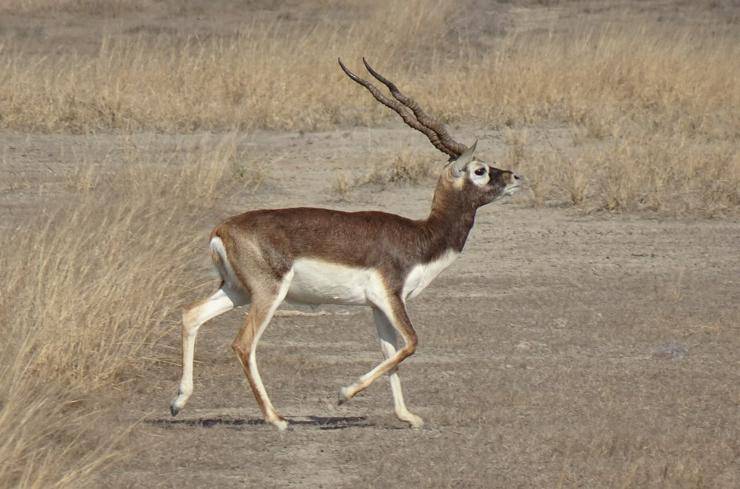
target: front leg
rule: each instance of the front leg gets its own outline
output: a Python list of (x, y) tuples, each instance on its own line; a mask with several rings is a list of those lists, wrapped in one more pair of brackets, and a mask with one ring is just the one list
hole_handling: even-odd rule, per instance
[(405, 305), (399, 294), (393, 293), (387, 293), (383, 300), (378, 300), (375, 305), (387, 318), (392, 328), (404, 339), (404, 346), (383, 361), (369, 372), (362, 376), (354, 383), (341, 389), (339, 395), (339, 404), (346, 402), (363, 390), (370, 386), (373, 382), (383, 375), (395, 369), (401, 361), (414, 353), (417, 345), (417, 337), (406, 311)]
[[(420, 428), (424, 424), (422, 418), (414, 414), (407, 409), (404, 399), (398, 369), (395, 369), (389, 372), (389, 381), (393, 398), (395, 411), (396, 415), (399, 419), (408, 423), (415, 428)], [(390, 358), (397, 352), (397, 335), (389, 320), (381, 310), (373, 307), (373, 314), (382, 351), (385, 358)]]

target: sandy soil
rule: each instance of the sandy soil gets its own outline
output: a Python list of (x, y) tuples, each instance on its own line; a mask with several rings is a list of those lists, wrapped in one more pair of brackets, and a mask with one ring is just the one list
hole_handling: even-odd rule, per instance
[[(428, 422), (422, 431), (409, 430), (393, 416), (390, 391), (385, 378), (345, 406), (336, 406), (336, 391), (382, 359), (369, 310), (362, 308), (299, 309), (288, 305), (273, 321), (260, 344), (260, 366), (273, 402), (291, 422), (291, 429), (283, 434), (264, 424), (229, 344), (244, 317), (244, 310), (224, 315), (202, 327), (196, 351), (195, 393), (178, 418), (170, 418), (167, 404), (176, 391), (179, 374), (179, 330), (163, 339), (159, 361), (130, 383), (115, 423), (140, 422), (129, 436), (134, 455), (105, 477), (107, 487), (384, 487), (399, 483), (404, 487), (592, 487), (629, 485), (678, 487), (736, 487), (740, 482), (738, 405), (740, 401), (740, 320), (740, 222), (733, 220), (668, 219), (642, 215), (589, 215), (557, 207), (533, 208), (516, 198), (483, 208), (463, 256), (409, 306), (421, 340), (419, 350), (400, 369), (409, 405)], [(273, 157), (268, 183), (258, 192), (238, 191), (193, 227), (206, 238), (209, 228), (230, 214), (258, 207), (309, 205), (349, 209), (374, 208), (420, 218), (428, 211), (434, 180), (416, 186), (360, 187), (343, 203), (330, 190), (336, 171), (364, 172), (369, 155), (389, 155), (405, 145), (436, 158), (419, 135), (392, 127), (385, 129), (350, 129), (318, 134), (262, 133), (241, 136), (240, 144), (258, 159)], [(74, 172), (76, 156), (58, 149), (71, 145), (90, 155), (108, 154), (121, 142), (117, 136), (32, 136), (3, 134), (3, 179), (8, 183), (0, 198), (4, 229), (19, 223), (28, 212), (42, 212), (74, 197), (65, 183)], [(149, 135), (135, 136), (154, 153), (202, 136)], [(481, 155), (500, 154), (504, 149), (495, 133), (475, 134), (483, 137)], [(193, 265), (193, 285), (209, 280), (205, 247), (202, 261)], [(474, 131), (462, 130), (463, 141)]]

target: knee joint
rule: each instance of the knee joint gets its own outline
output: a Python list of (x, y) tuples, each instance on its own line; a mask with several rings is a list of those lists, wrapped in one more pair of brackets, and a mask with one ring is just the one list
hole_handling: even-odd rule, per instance
[(198, 329), (200, 325), (197, 321), (197, 316), (193, 315), (192, 309), (183, 310), (182, 317), (182, 324), (183, 332), (189, 335), (194, 334)]
[(231, 346), (233, 351), (242, 358), (246, 359), (245, 360), (249, 358), (250, 354), (251, 353), (249, 348), (243, 348), (242, 344), (238, 341), (234, 341)]
[(402, 351), (404, 352), (404, 356), (410, 356), (415, 352), (418, 342), (417, 336), (414, 332), (413, 334), (406, 338), (406, 343)]

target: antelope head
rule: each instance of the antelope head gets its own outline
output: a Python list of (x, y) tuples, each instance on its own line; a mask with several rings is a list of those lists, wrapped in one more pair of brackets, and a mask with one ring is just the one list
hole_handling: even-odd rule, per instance
[[(349, 78), (366, 88), (378, 101), (396, 112), (407, 125), (423, 133), (435, 147), (449, 157), (448, 163), (441, 175), (437, 188), (437, 193), (445, 193), (444, 200), (462, 200), (474, 208), (480, 207), (506, 195), (516, 192), (522, 184), (522, 177), (510, 171), (498, 169), (491, 164), (476, 158), (474, 154), (478, 140), (468, 147), (454, 140), (441, 123), (431, 117), (412, 99), (401, 92), (396, 85), (373, 69), (363, 57), (363, 63), (370, 74), (387, 87), (393, 97), (392, 99), (383, 94), (377, 87), (368, 81), (359, 77), (351, 71), (338, 59), (339, 65)], [(436, 195), (435, 200), (442, 196)]]

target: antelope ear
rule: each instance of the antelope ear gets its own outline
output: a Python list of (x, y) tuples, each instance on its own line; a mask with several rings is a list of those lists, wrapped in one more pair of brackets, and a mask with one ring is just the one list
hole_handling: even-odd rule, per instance
[(473, 158), (474, 154), (477, 144), (478, 140), (476, 139), (474, 143), (468, 148), (456, 159), (452, 163), (454, 171), (458, 174), (464, 170), (467, 165)]

